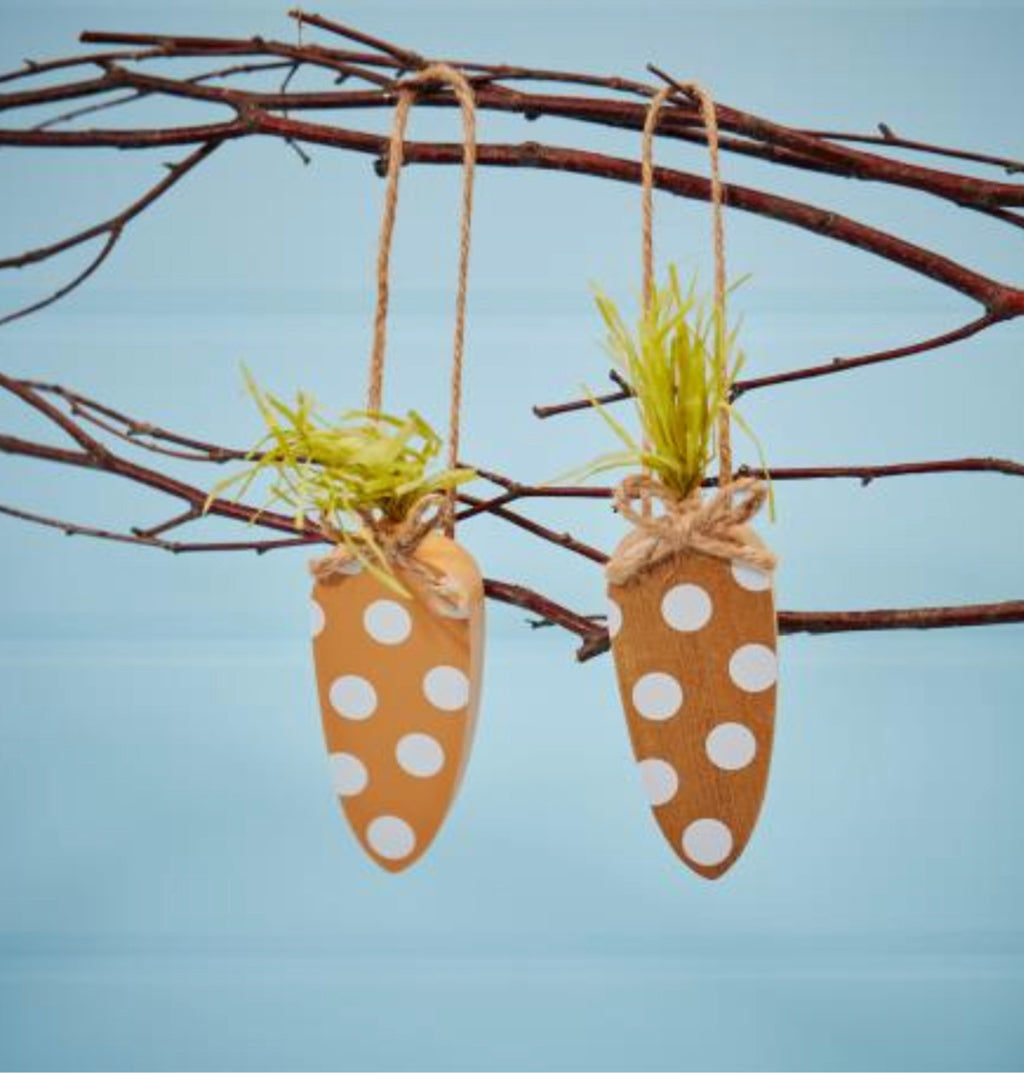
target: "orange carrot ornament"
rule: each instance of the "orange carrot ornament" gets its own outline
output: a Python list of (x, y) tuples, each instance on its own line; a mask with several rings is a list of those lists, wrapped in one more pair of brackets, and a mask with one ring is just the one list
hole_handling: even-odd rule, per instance
[(325, 740), (341, 805), (362, 847), (384, 868), (398, 872), (416, 861), (429, 847), (455, 798), (472, 743), (481, 689), (484, 610), (482, 577), (472, 557), (454, 541), (455, 483), (461, 479), (457, 463), (475, 151), (474, 97), (466, 78), (448, 65), (434, 64), (401, 84), (389, 150), (387, 181), (377, 269), (378, 297), (367, 409), (380, 411), (386, 339), (389, 263), (408, 113), (424, 83), (449, 83), (461, 107), (464, 139), (464, 169), (448, 444), (449, 486), (435, 514), (430, 493), (410, 505), (400, 518), (365, 517), (365, 544), (378, 546), (400, 588), (375, 572), (355, 569), (361, 565), (343, 544), (314, 565), (315, 660)]
[[(624, 479), (615, 490), (615, 508), (633, 526), (608, 563), (609, 625), (620, 693), (647, 798), (663, 833), (682, 862), (707, 879), (718, 878), (736, 862), (753, 831), (765, 792), (773, 738), (777, 666), (773, 581), (774, 557), (747, 525), (768, 496), (766, 485), (755, 477), (733, 477), (730, 444), (730, 390), (743, 360), (726, 320), (727, 295), (717, 130), (713, 101), (698, 85), (684, 87), (700, 104), (710, 148), (715, 274), (714, 306), (709, 314), (692, 285), (684, 290), (673, 267), (664, 289), (653, 281), (653, 138), (659, 112), (672, 89), (661, 90), (651, 101), (643, 137), (643, 306), (636, 334), (629, 332), (610, 299), (599, 293), (597, 300), (608, 330), (609, 350), (634, 393), (645, 442), (637, 444), (620, 424), (601, 411), (628, 449), (597, 461), (587, 472), (638, 462), (644, 472)], [(716, 451), (719, 464), (717, 490), (704, 498), (701, 489)]]
[[(383, 868), (397, 873), (425, 854), (451, 807), (468, 760), (480, 700), (484, 625), (483, 581), (472, 556), (454, 540), (455, 488), (474, 474), (457, 466), (467, 280), (475, 155), (474, 98), (468, 82), (450, 66), (433, 64), (400, 84), (388, 161), (388, 174), (377, 267), (377, 306), (366, 411), (350, 413), (334, 424), (323, 421), (306, 395), (292, 408), (250, 386), (271, 432), (254, 451), (255, 464), (244, 478), (248, 483), (261, 469), (277, 471), (271, 499), (292, 506), (300, 528), (307, 514), (315, 514), (320, 529), (335, 540), (332, 552), (313, 563), (313, 651), (324, 735), (335, 792), (361, 847)], [(417, 413), (398, 418), (381, 413), (388, 299), (389, 261), (408, 113), (423, 84), (450, 84), (461, 107), (465, 145), (447, 468), (432, 472), (442, 441)]]

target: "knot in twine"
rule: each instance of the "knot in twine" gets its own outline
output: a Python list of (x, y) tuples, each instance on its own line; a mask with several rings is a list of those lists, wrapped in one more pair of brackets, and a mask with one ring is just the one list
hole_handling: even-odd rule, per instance
[[(718, 559), (738, 561), (765, 572), (774, 571), (777, 559), (769, 549), (753, 542), (744, 527), (762, 507), (768, 495), (766, 483), (755, 477), (737, 478), (705, 500), (697, 489), (684, 498), (649, 474), (627, 477), (613, 491), (613, 505), (620, 515), (632, 523), (634, 528), (622, 541), (606, 567), (606, 577), (610, 583), (618, 585), (627, 583), (672, 555), (684, 552), (698, 552)], [(664, 512), (655, 516), (649, 510), (651, 500), (659, 500)], [(641, 509), (635, 510), (632, 503), (640, 501)]]
[(441, 493), (431, 493), (418, 500), (404, 518), (398, 521), (377, 518), (368, 512), (361, 514), (363, 529), (355, 534), (345, 536), (326, 523), (322, 527), (335, 542), (335, 547), (327, 554), (310, 562), (310, 573), (320, 583), (359, 573), (370, 562), (376, 560), (401, 583), (407, 580), (423, 596), (431, 610), (446, 617), (463, 619), (469, 617), (469, 596), (455, 580), (416, 554), (424, 538), (438, 528), (447, 497)]

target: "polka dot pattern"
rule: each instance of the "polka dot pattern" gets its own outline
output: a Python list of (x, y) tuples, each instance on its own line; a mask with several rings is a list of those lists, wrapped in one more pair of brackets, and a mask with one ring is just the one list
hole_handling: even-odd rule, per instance
[(660, 671), (646, 673), (636, 681), (632, 693), (632, 701), (637, 712), (645, 719), (659, 721), (667, 720), (676, 715), (683, 703), (683, 690), (677, 679), (671, 675)]
[(720, 820), (709, 818), (702, 818), (690, 823), (683, 832), (682, 841), (683, 852), (693, 863), (707, 867), (719, 865), (730, 855), (733, 845), (733, 836), (728, 826)]
[(396, 748), (396, 756), (399, 764), (408, 774), (422, 778), (434, 777), (442, 768), (445, 760), (444, 750), (437, 740), (429, 735), (421, 733), (411, 733), (400, 739)]
[(679, 779), (675, 768), (667, 761), (657, 758), (649, 758), (642, 761), (638, 765), (644, 790), (650, 805), (655, 808), (668, 802), (678, 793)]
[(769, 590), (772, 584), (772, 577), (770, 573), (758, 569), (742, 562), (734, 561), (731, 566), (732, 575), (736, 583), (744, 589), (751, 592), (761, 592)]
[(662, 600), (661, 607), (662, 616), (669, 627), (673, 630), (691, 632), (699, 630), (705, 626), (711, 618), (713, 609), (711, 600), (707, 592), (699, 586), (692, 584), (682, 584), (674, 586), (668, 590)]
[(457, 619), (437, 614), (410, 584), (410, 598), (398, 596), (367, 571), (314, 584), (314, 598), (324, 617), (313, 646), (332, 782), (344, 813), (363, 848), (378, 865), (391, 872), (406, 869), (423, 855), (436, 837), (458, 789), (475, 728), (481, 660), (483, 599), (482, 580), (469, 554), (439, 532), (424, 539), (416, 555), (446, 575), (467, 596), (468, 616)]
[(409, 857), (415, 849), (416, 843), (415, 833), (411, 825), (399, 817), (384, 814), (372, 820), (367, 827), (366, 836), (370, 848), (381, 857), (389, 861), (398, 861)]
[(310, 605), (310, 620), (311, 634), (315, 639), (322, 632), (325, 624), (325, 618), (323, 610), (320, 604), (316, 600), (311, 600)]
[(760, 692), (774, 685), (777, 677), (777, 666), (775, 654), (771, 649), (762, 644), (746, 644), (737, 649), (730, 659), (729, 672), (733, 681), (740, 689), (753, 693)]
[(348, 674), (341, 676), (335, 680), (330, 689), (330, 701), (335, 712), (344, 718), (352, 720), (363, 720), (371, 717), (377, 706), (377, 694), (372, 684), (366, 679), (357, 675)]
[(614, 639), (620, 631), (623, 623), (621, 608), (616, 601), (609, 599), (608, 603), (607, 618), (607, 626), (610, 637)]
[(374, 601), (368, 605), (363, 615), (363, 623), (367, 633), (380, 644), (397, 645), (406, 641), (412, 631), (412, 619), (407, 609), (394, 600), (384, 599)]
[(757, 750), (756, 738), (750, 730), (742, 724), (734, 722), (726, 722), (718, 725), (708, 734), (705, 745), (708, 757), (715, 766), (726, 771), (735, 771), (743, 769), (753, 761)]
[(356, 796), (365, 789), (369, 781), (368, 771), (362, 761), (350, 753), (332, 753), (329, 758), (333, 788), (335, 793), (342, 797)]
[(469, 700), (470, 688), (469, 680), (465, 672), (455, 667), (443, 665), (438, 665), (428, 671), (423, 680), (423, 690), (427, 699), (434, 707), (447, 712), (454, 712), (464, 709)]
[(626, 585), (611, 585), (608, 596), (618, 609), (616, 631), (609, 625), (620, 690), (644, 792), (668, 844), (687, 866), (706, 878), (718, 878), (736, 862), (753, 832), (765, 790), (773, 738), (777, 669), (773, 577), (739, 563), (684, 553), (660, 562)]

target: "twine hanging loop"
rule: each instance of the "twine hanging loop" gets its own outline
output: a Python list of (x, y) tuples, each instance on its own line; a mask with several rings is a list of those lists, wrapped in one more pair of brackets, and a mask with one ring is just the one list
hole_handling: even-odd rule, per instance
[[(456, 469), (459, 455), (466, 307), (476, 151), (475, 100), (472, 88), (462, 73), (448, 64), (432, 63), (397, 85), (397, 100), (387, 152), (386, 184), (376, 267), (376, 306), (368, 376), (367, 410), (378, 414), (382, 409), (389, 299), (390, 260), (397, 209), (400, 175), (404, 160), (404, 139), (410, 110), (421, 94), (442, 84), (450, 87), (461, 109), (463, 141), (463, 174), (457, 279), (448, 418), (447, 468)], [(463, 619), (470, 613), (468, 596), (451, 578), (419, 558), (416, 553), (425, 536), (439, 528), (451, 537), (455, 524), (456, 493), (454, 487), (445, 492), (434, 492), (418, 500), (403, 519), (394, 521), (369, 512), (361, 516), (362, 529), (351, 536), (324, 528), (336, 545), (330, 553), (311, 562), (310, 571), (319, 582), (355, 573), (364, 566), (359, 558), (379, 562), (415, 586), (439, 614)]]
[[(613, 491), (614, 508), (635, 527), (620, 544), (606, 568), (606, 576), (613, 585), (630, 581), (668, 556), (689, 551), (741, 562), (766, 572), (775, 569), (776, 556), (753, 538), (746, 525), (762, 507), (769, 493), (765, 482), (755, 477), (733, 478), (730, 413), (727, 386), (720, 381), (721, 404), (715, 419), (718, 460), (718, 488), (712, 496), (703, 500), (699, 487), (684, 497), (647, 472), (624, 479)], [(725, 363), (727, 285), (723, 201), (717, 112), (712, 96), (697, 82), (664, 85), (650, 99), (642, 134), (641, 181), (642, 295), (644, 314), (650, 309), (655, 285), (655, 265), (653, 240), (654, 140), (663, 105), (678, 90), (697, 101), (705, 128), (710, 162), (710, 196), (714, 269), (713, 316), (715, 374), (723, 380), (728, 374)], [(662, 507), (658, 515), (651, 510), (656, 502)]]
[[(450, 386), (447, 466), (455, 469), (459, 457), (466, 309), (476, 155), (475, 100), (472, 88), (462, 73), (448, 64), (432, 63), (399, 84), (398, 97), (387, 155), (387, 173), (384, 208), (380, 232), (376, 276), (377, 298), (367, 400), (367, 409), (376, 412), (381, 411), (387, 337), (387, 321), (390, 291), (390, 259), (398, 199), (400, 174), (404, 160), (404, 137), (410, 110), (424, 89), (441, 83), (450, 86), (460, 106), (463, 138), (463, 174), (457, 279)], [(441, 518), (446, 534), (454, 532), (455, 490), (448, 494)]]

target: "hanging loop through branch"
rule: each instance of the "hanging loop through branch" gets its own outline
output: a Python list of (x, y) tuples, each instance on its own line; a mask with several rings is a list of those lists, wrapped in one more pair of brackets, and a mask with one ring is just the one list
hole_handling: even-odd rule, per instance
[[(455, 469), (459, 456), (465, 327), (474, 180), (476, 160), (475, 100), (472, 88), (461, 72), (446, 63), (432, 63), (399, 84), (397, 101), (387, 157), (387, 181), (379, 241), (376, 276), (377, 297), (366, 409), (378, 413), (382, 407), (389, 298), (390, 259), (398, 199), (400, 174), (404, 160), (404, 139), (409, 112), (417, 99), (426, 88), (440, 83), (451, 87), (461, 110), (464, 157), (454, 333), (450, 386), (447, 466)], [(450, 536), (454, 529), (456, 494), (453, 488), (446, 496), (440, 517), (445, 531)]]
[[(717, 376), (723, 379), (729, 374), (724, 366), (725, 356), (727, 285), (724, 220), (724, 192), (721, 177), (719, 137), (716, 106), (712, 97), (700, 83), (692, 81), (663, 86), (653, 96), (648, 107), (643, 130), (641, 164), (642, 252), (642, 294), (644, 310), (649, 309), (655, 283), (653, 236), (654, 139), (663, 104), (677, 91), (684, 92), (697, 101), (705, 128), (709, 153), (713, 256), (714, 260), (713, 326)], [(731, 430), (728, 403), (723, 392), (723, 403), (717, 415), (717, 438), (720, 487), (728, 488), (732, 474)]]
[(714, 359), (713, 374), (718, 381), (720, 403), (716, 419), (718, 462), (718, 489), (705, 500), (698, 486), (684, 497), (646, 471), (623, 480), (615, 489), (613, 502), (617, 512), (634, 526), (606, 566), (606, 578), (613, 584), (625, 584), (673, 554), (692, 552), (741, 563), (769, 572), (775, 569), (776, 557), (754, 537), (746, 526), (762, 507), (769, 493), (765, 482), (755, 477), (733, 477), (726, 344), (726, 313), (727, 289), (723, 203), (717, 118), (713, 97), (697, 82), (668, 84), (652, 95), (643, 127), (641, 166), (642, 254), (642, 297), (645, 316), (651, 309), (656, 285), (653, 240), (654, 139), (663, 104), (678, 90), (697, 101), (705, 127), (710, 160), (710, 195), (714, 265), (713, 326)]

